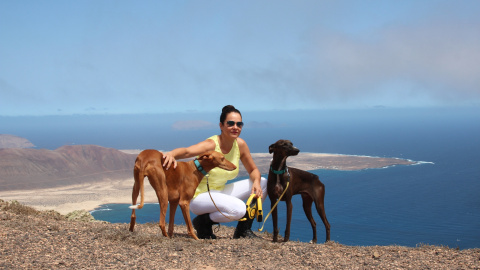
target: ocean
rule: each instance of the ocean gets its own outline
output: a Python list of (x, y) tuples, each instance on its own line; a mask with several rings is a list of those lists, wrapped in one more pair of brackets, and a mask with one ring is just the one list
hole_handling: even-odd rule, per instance
[[(325, 208), (331, 227), (331, 240), (342, 244), (358, 246), (383, 245), (399, 245), (413, 247), (424, 244), (445, 246), (463, 249), (480, 247), (480, 108), (464, 108), (396, 109), (378, 108), (361, 110), (338, 110), (255, 112), (243, 112), (243, 119), (246, 124), (241, 137), (246, 140), (252, 152), (267, 152), (269, 145), (280, 139), (290, 139), (302, 152), (329, 153), (403, 158), (417, 161), (418, 165), (402, 166), (354, 171), (314, 170), (326, 187)], [(217, 124), (219, 115), (215, 113), (192, 113), (179, 114), (132, 115), (13, 117), (0, 117), (0, 134), (11, 134), (27, 138), (39, 148), (54, 149), (66, 144), (93, 144), (120, 149), (141, 149), (150, 148), (165, 150), (193, 144), (219, 132)], [(311, 241), (312, 230), (304, 214), (300, 196), (295, 196), (291, 235), (290, 239), (305, 242)], [(104, 205), (92, 212), (94, 218), (111, 222), (128, 223), (131, 212), (127, 203)], [(144, 209), (137, 211), (137, 223), (158, 222), (159, 204), (147, 204)], [(176, 121), (208, 120), (214, 125), (195, 130), (172, 128)], [(284, 202), (278, 204), (280, 233), (284, 232), (286, 215)], [(319, 215), (314, 214), (317, 225), (318, 243), (325, 239), (325, 231)], [(177, 209), (176, 224), (185, 224), (179, 208)], [(265, 224), (264, 231), (272, 231), (271, 217)], [(266, 216), (270, 203), (268, 197), (263, 205)], [(253, 229), (261, 228), (261, 223), (254, 222)], [(224, 225), (236, 226), (233, 222)]]

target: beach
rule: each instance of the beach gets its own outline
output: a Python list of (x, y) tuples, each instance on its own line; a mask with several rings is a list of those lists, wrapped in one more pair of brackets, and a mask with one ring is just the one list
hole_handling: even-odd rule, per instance
[[(0, 191), (0, 199), (7, 201), (15, 200), (23, 204), (34, 207), (38, 210), (54, 210), (62, 214), (67, 214), (76, 210), (82, 210), (91, 211), (104, 204), (121, 203), (131, 203), (131, 194), (134, 181), (132, 176), (131, 178), (115, 179), (106, 178), (93, 183), (89, 183), (63, 186), (52, 188), (47, 188), (27, 190), (20, 190)], [(293, 167), (305, 170), (325, 169), (338, 170), (357, 170), (377, 168), (399, 165), (410, 165), (416, 163), (412, 161), (403, 159), (359, 156), (317, 153), (301, 153), (297, 156), (289, 157), (287, 165)], [(252, 156), (257, 166), (262, 174), (267, 174), (269, 167), (272, 155), (267, 153), (252, 153)], [(149, 184), (146, 184), (145, 193), (145, 202), (150, 203), (157, 202), (156, 196)], [(240, 168), (239, 177), (247, 177), (248, 175), (242, 165)], [(136, 154), (141, 150), (122, 150), (123, 153)]]
[[(0, 198), (6, 201), (15, 200), (23, 204), (33, 207), (38, 210), (54, 210), (64, 215), (77, 210), (82, 210), (91, 211), (103, 204), (112, 203), (130, 203), (133, 184), (133, 176), (132, 179), (114, 180), (106, 180), (91, 184), (92, 183), (85, 184), (43, 189), (7, 191), (0, 191)], [(151, 188), (148, 184), (145, 189), (145, 194), (146, 202), (156, 202), (156, 196)]]

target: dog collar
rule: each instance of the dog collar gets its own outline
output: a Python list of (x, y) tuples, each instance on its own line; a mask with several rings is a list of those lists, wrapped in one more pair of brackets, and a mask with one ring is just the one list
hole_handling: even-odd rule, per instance
[(283, 174), (286, 172), (286, 169), (284, 169), (280, 171), (278, 171), (274, 170), (272, 166), (271, 165), (270, 169), (273, 173), (278, 175)]
[(203, 168), (200, 163), (196, 158), (194, 161), (194, 165), (195, 164), (197, 169), (204, 175), (207, 175), (207, 173)]

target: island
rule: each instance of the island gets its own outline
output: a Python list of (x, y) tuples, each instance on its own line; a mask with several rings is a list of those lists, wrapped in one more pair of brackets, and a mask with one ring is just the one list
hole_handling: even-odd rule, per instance
[[(93, 210), (103, 204), (122, 203), (131, 203), (131, 195), (133, 184), (133, 166), (136, 155), (142, 150), (120, 150), (91, 145), (78, 145), (74, 146), (63, 146), (56, 150), (36, 149), (0, 149), (0, 198), (7, 201), (14, 200), (40, 210), (54, 210), (64, 214), (83, 209), (88, 211)], [(405, 159), (318, 153), (301, 153), (296, 156), (289, 157), (287, 161), (288, 166), (310, 171), (319, 169), (332, 170), (353, 170), (374, 169), (400, 165), (413, 165), (417, 162)], [(264, 175), (268, 173), (272, 155), (267, 153), (252, 153), (252, 157), (260, 171)], [(146, 202), (158, 202), (153, 190), (147, 183), (146, 188)], [(245, 169), (241, 164), (238, 178), (242, 178), (248, 175)]]

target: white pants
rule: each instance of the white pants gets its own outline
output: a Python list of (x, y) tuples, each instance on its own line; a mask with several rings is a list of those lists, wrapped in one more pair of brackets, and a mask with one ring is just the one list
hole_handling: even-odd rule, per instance
[[(196, 215), (200, 215), (210, 213), (210, 219), (214, 222), (222, 223), (236, 221), (244, 216), (246, 212), (246, 205), (245, 201), (250, 197), (253, 182), (250, 179), (240, 180), (226, 185), (222, 191), (216, 190), (210, 190), (211, 197), (208, 192), (201, 193), (190, 202), (190, 210)], [(267, 195), (267, 178), (261, 177), (260, 184), (263, 192), (262, 201), (263, 202)], [(218, 211), (215, 205), (216, 205), (222, 213)], [(212, 197), (215, 204), (212, 201)]]

